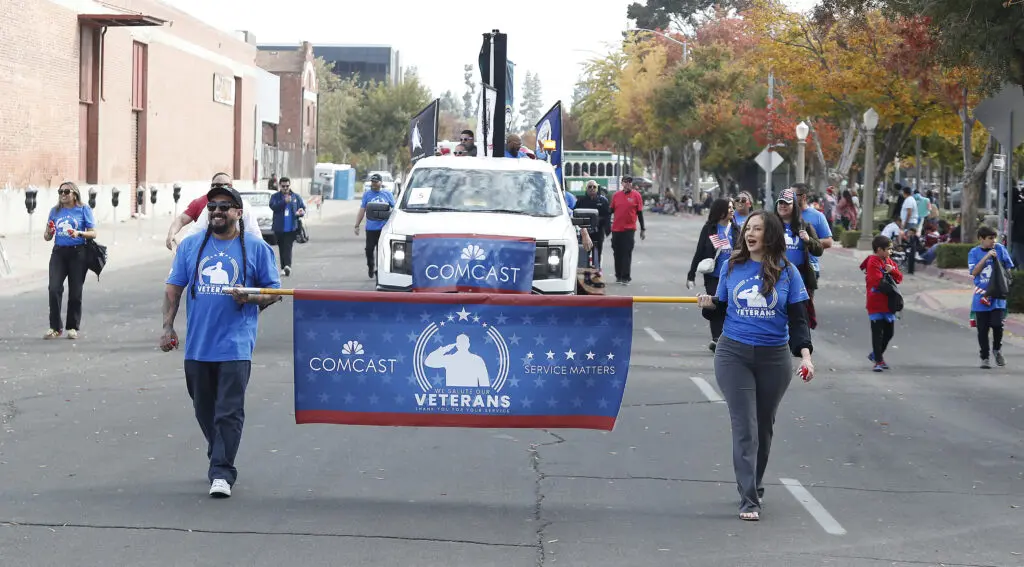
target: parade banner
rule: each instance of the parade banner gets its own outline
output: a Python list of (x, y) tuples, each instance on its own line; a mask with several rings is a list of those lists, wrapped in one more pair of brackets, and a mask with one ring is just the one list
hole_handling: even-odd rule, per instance
[(535, 240), (527, 238), (506, 237), (465, 234), (426, 234), (414, 236), (411, 247), (413, 291), (454, 292), (531, 293), (536, 250)]
[(294, 373), (296, 422), (388, 426), (507, 428), (570, 428), (610, 430), (614, 427), (626, 385), (633, 327), (631, 297), (555, 296), (491, 294), (401, 293), (294, 290)]

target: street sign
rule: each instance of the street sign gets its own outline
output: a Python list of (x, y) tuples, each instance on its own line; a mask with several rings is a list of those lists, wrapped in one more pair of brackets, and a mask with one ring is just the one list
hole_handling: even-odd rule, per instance
[(755, 158), (756, 163), (767, 173), (773, 172), (778, 167), (785, 162), (781, 155), (767, 147)]
[(993, 154), (992, 165), (993, 171), (998, 172), (1004, 172), (1006, 165), (1006, 158), (1005, 154)]

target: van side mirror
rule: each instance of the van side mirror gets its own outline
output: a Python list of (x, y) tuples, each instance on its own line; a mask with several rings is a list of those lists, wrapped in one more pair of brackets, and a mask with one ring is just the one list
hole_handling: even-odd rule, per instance
[(598, 225), (599, 217), (599, 212), (595, 209), (578, 209), (573, 210), (573, 214), (572, 225), (579, 227), (590, 227)]
[(389, 219), (392, 209), (390, 205), (386, 203), (368, 203), (366, 209), (366, 217), (371, 220), (378, 221), (386, 221)]

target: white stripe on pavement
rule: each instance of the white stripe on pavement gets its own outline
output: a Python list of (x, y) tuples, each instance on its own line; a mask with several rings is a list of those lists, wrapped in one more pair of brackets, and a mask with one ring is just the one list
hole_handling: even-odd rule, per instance
[(796, 499), (812, 516), (827, 533), (834, 535), (845, 535), (847, 532), (823, 506), (804, 488), (800, 482), (794, 479), (780, 478), (780, 480), (783, 484)]
[(653, 329), (650, 327), (645, 327), (644, 329), (655, 341), (660, 342), (665, 342), (664, 338)]
[(704, 378), (698, 377), (690, 377), (691, 381), (697, 386), (708, 400), (713, 403), (724, 403), (724, 400), (718, 393)]

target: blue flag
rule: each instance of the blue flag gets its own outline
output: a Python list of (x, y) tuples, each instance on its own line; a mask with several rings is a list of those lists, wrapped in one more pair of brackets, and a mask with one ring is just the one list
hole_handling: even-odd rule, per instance
[[(564, 185), (564, 178), (562, 170), (562, 158), (563, 150), (561, 102), (558, 101), (540, 120), (536, 125), (536, 145), (535, 152), (538, 158), (546, 160), (555, 168), (559, 182)], [(544, 140), (554, 140), (557, 148), (549, 154), (543, 148)]]
[(622, 400), (629, 366), (632, 334), (632, 299), (628, 297), (356, 292), (295, 290), (294, 307), (294, 370), (296, 423), (321, 423), (396, 426), (613, 429)]
[(518, 293), (531, 293), (537, 243), (532, 239), (476, 235), (465, 235), (427, 234), (414, 237), (412, 243), (412, 286), (414, 291)]

